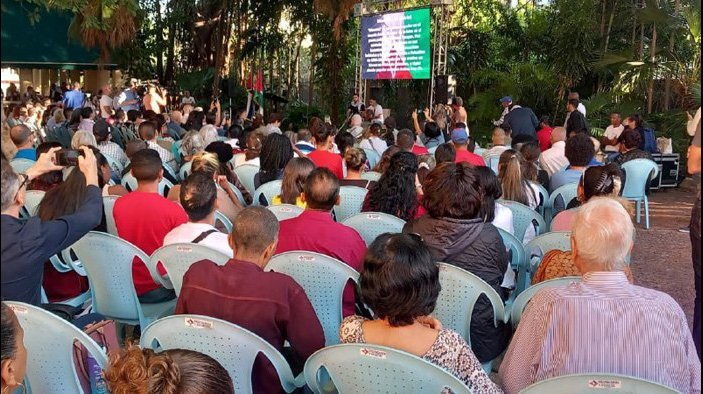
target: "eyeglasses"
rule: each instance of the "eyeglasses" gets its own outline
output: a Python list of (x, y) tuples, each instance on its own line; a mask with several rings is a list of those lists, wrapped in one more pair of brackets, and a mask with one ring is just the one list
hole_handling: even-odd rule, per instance
[(29, 176), (23, 173), (18, 174), (22, 177), (23, 177), (23, 181), (21, 182), (19, 187), (15, 195), (15, 199), (22, 189), (29, 181)]

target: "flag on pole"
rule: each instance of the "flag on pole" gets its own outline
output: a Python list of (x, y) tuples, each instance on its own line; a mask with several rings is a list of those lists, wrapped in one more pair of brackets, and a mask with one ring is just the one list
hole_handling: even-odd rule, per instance
[(254, 100), (259, 106), (259, 112), (263, 117), (264, 113), (264, 80), (263, 73), (260, 68), (257, 73), (256, 79), (253, 87), (254, 93)]

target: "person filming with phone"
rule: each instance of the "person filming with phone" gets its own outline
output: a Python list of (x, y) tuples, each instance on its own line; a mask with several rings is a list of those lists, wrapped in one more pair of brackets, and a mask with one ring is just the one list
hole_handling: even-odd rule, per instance
[[(101, 223), (103, 209), (101, 191), (99, 187), (97, 162), (93, 151), (87, 147), (81, 147), (79, 151), (54, 148), (40, 155), (36, 163), (23, 174), (16, 173), (6, 159), (1, 159), (1, 225), (2, 235), (0, 244), (1, 284), (1, 296), (3, 300), (18, 301), (40, 306), (41, 301), (41, 286), (45, 262), (53, 255), (58, 253), (71, 245)], [(25, 202), (26, 186), (31, 180), (51, 171), (63, 170), (66, 166), (75, 166), (83, 173), (87, 187), (82, 202), (75, 213), (59, 217), (53, 220), (43, 221), (37, 216), (26, 219), (20, 219), (20, 211)]]

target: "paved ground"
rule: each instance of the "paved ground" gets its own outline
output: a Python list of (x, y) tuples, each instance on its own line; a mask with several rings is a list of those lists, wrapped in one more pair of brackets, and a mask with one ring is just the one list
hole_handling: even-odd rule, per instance
[(677, 231), (682, 227), (688, 225), (695, 196), (695, 186), (690, 180), (686, 180), (680, 188), (657, 191), (652, 194), (650, 201), (650, 214), (651, 228), (647, 231), (642, 224), (636, 225), (637, 231), (637, 237), (633, 253), (633, 259), (631, 267), (636, 284), (668, 293), (681, 305), (691, 326), (695, 295), (689, 235)]

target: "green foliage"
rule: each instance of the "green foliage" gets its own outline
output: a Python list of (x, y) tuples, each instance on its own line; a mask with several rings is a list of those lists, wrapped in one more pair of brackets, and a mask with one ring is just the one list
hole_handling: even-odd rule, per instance
[(310, 119), (313, 117), (324, 117), (324, 113), (319, 107), (313, 106), (308, 106), (307, 104), (300, 102), (292, 102), (287, 107), (284, 116), (283, 125), (291, 124), (292, 130), (297, 132), (300, 128), (306, 128)]
[(214, 76), (214, 68), (208, 68), (186, 73), (182, 73), (176, 77), (176, 86), (181, 90), (189, 90), (194, 97), (209, 97), (212, 93), (209, 89), (212, 84)]

